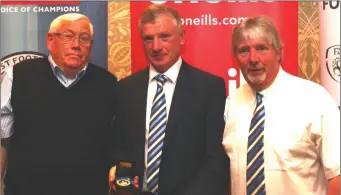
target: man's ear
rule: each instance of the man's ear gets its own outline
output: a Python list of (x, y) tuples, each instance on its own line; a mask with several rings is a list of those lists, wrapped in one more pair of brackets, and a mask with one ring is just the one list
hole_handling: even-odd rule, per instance
[(52, 47), (52, 43), (54, 38), (52, 34), (51, 33), (47, 33), (46, 38), (46, 45), (49, 51), (51, 51)]
[(283, 47), (282, 47), (277, 50), (277, 54), (276, 58), (279, 63), (281, 63), (283, 59)]
[(185, 29), (182, 28), (180, 32), (180, 37), (181, 41), (180, 39), (180, 45), (184, 45), (185, 43)]

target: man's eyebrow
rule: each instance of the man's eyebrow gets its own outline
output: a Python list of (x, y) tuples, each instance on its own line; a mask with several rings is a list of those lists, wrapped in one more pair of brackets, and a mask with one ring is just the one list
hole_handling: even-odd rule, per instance
[(65, 33), (73, 33), (74, 35), (75, 32), (69, 29), (65, 29), (67, 30), (60, 30), (60, 32)]
[(246, 45), (242, 45), (244, 46), (237, 47), (237, 49), (241, 49), (250, 48), (250, 46)]
[[(70, 29), (65, 29), (67, 30), (63, 32), (67, 32), (75, 34), (78, 34), (76, 32)], [(79, 32), (79, 34), (84, 34), (91, 35), (91, 33), (89, 32)]]

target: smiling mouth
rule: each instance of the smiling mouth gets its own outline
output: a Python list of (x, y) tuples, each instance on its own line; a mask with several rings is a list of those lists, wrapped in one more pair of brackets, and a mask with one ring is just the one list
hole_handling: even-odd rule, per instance
[(154, 57), (163, 56), (163, 54), (161, 53), (153, 53), (152, 56)]
[(81, 56), (79, 55), (74, 54), (71, 54), (67, 55), (67, 56), (75, 58), (81, 58)]
[(163, 58), (164, 55), (160, 54), (156, 55), (152, 55), (152, 58), (155, 59), (159, 59)]
[(248, 73), (255, 74), (260, 74), (265, 72), (265, 69), (261, 68), (259, 69), (252, 69), (248, 70)]
[(249, 72), (255, 72), (264, 71), (266, 69), (262, 68), (257, 68), (259, 69), (249, 69)]

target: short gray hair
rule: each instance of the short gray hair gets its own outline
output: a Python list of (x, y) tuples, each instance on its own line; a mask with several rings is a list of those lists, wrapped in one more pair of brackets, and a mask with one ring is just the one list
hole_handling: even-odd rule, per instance
[[(261, 38), (259, 39), (267, 40), (274, 48), (277, 52), (280, 52), (280, 48), (281, 50), (283, 46), (283, 43), (280, 38), (279, 34), (275, 26), (272, 21), (268, 18), (264, 16), (256, 16), (258, 17), (249, 18), (245, 20), (242, 21), (234, 30), (232, 36), (232, 44), (233, 54), (236, 55), (236, 48), (239, 43), (245, 40), (251, 39), (256, 39)], [(282, 62), (283, 58), (283, 52), (281, 52), (280, 62)]]
[(141, 34), (141, 29), (142, 25), (146, 23), (155, 21), (156, 18), (160, 15), (164, 14), (168, 14), (172, 16), (175, 20), (178, 27), (181, 32), (182, 28), (182, 24), (180, 16), (176, 10), (170, 7), (163, 4), (151, 4), (151, 5), (147, 7), (147, 8), (142, 14), (139, 20), (139, 30)]

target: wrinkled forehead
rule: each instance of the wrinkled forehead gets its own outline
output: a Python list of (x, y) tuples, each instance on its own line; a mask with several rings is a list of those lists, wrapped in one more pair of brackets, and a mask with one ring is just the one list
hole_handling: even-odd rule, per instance
[(66, 20), (61, 21), (61, 23), (58, 28), (60, 29), (58, 30), (70, 30), (76, 32), (86, 32), (91, 33), (91, 28), (90, 21), (85, 18), (82, 18), (74, 21)]
[(176, 22), (176, 19), (168, 15), (160, 15), (160, 17), (154, 18), (156, 19), (149, 22), (144, 23), (140, 28), (140, 32), (142, 36), (153, 34), (166, 33), (174, 33), (178, 32), (179, 27)]
[(262, 28), (258, 27), (254, 27), (254, 28), (245, 29), (245, 30), (241, 32), (237, 38), (237, 44), (239, 44), (246, 41), (251, 41), (262, 42), (273, 45), (271, 44), (273, 44), (272, 36), (273, 37), (270, 32), (268, 32)]
[(162, 13), (155, 15), (155, 19), (154, 17), (153, 19), (149, 21), (144, 23), (145, 24), (153, 24), (164, 25), (162, 24), (172, 25), (176, 26), (177, 25), (177, 21), (176, 20), (171, 14), (167, 13)]

